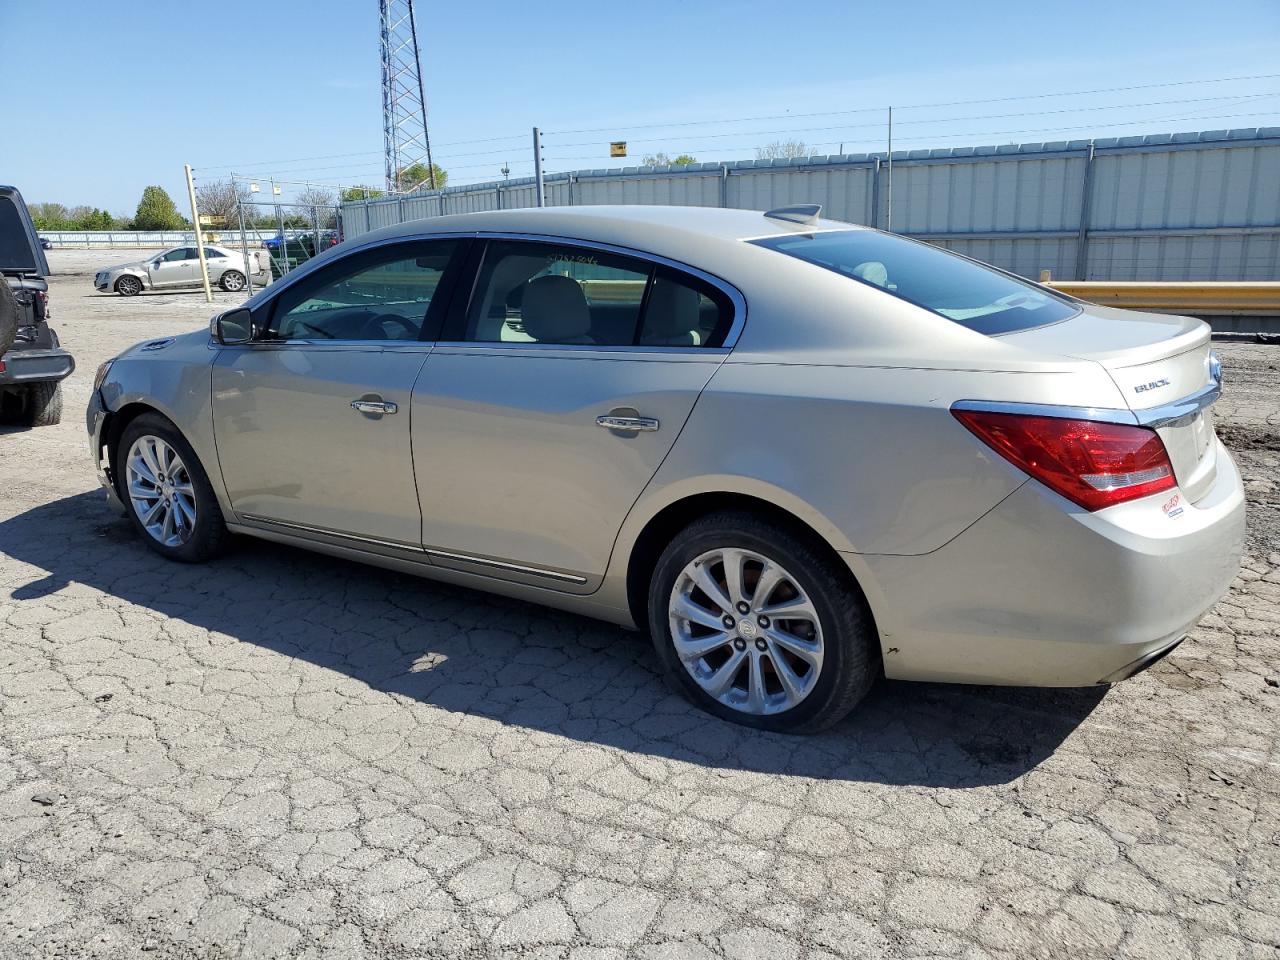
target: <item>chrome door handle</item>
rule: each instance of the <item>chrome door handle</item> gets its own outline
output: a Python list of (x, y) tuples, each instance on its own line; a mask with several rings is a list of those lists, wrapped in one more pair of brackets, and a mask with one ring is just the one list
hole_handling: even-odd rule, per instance
[(596, 424), (601, 427), (612, 430), (631, 432), (650, 432), (658, 430), (660, 425), (657, 419), (648, 417), (630, 416), (600, 415), (596, 419)]
[(398, 405), (390, 401), (379, 401), (363, 399), (352, 400), (350, 406), (356, 411), (367, 414), (395, 414), (398, 410)]

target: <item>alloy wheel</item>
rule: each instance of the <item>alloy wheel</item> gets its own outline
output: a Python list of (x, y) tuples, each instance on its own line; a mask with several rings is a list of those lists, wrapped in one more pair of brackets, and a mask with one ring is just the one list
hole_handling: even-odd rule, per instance
[(223, 276), (222, 283), (225, 289), (230, 292), (236, 292), (242, 289), (245, 284), (244, 278), (237, 272), (231, 271)]
[(126, 483), (131, 505), (147, 533), (163, 546), (180, 547), (190, 539), (196, 522), (196, 507), (194, 487), (189, 473), (176, 450), (164, 440), (154, 435), (142, 435), (132, 444), (126, 459)]
[(120, 293), (127, 296), (136, 295), (141, 289), (141, 283), (135, 277), (125, 276), (120, 279), (117, 284), (117, 288)]
[(706, 693), (725, 706), (753, 715), (776, 714), (793, 708), (812, 692), (822, 671), (824, 646), (821, 622), (816, 609), (797, 578), (770, 558), (754, 551), (738, 548), (723, 548), (705, 552), (686, 565), (676, 579), (669, 600), (669, 622), (675, 651), (686, 670)]

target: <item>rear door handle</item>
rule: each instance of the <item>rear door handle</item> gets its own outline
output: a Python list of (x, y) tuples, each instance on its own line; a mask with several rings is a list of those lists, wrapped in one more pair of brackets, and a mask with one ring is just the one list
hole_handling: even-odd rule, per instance
[(385, 414), (389, 415), (397, 413), (398, 405), (393, 402), (361, 398), (351, 401), (350, 405), (354, 410), (366, 414), (380, 415)]
[(601, 415), (596, 418), (596, 424), (601, 427), (612, 430), (630, 432), (653, 432), (659, 429), (660, 423), (656, 418), (633, 416)]

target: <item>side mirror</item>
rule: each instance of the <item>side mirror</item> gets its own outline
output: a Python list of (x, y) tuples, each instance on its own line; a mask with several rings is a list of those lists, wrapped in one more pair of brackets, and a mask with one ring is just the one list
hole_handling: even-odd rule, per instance
[(225, 312), (214, 317), (211, 323), (211, 332), (215, 340), (224, 345), (236, 345), (248, 343), (253, 339), (253, 324), (251, 310), (242, 307)]

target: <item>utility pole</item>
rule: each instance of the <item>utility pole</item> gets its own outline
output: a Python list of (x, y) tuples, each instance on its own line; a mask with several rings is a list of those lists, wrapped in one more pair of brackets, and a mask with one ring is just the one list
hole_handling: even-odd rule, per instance
[(535, 175), (536, 191), (536, 205), (543, 208), (546, 204), (545, 193), (545, 185), (542, 167), (542, 137), (540, 129), (536, 125), (533, 129), (533, 140)]
[(206, 302), (213, 303), (212, 298), (203, 244), (203, 239), (200, 228), (200, 221), (194, 184), (192, 167), (185, 163), (184, 168), (192, 214), (192, 221), (194, 226), (196, 247), (198, 254)]

